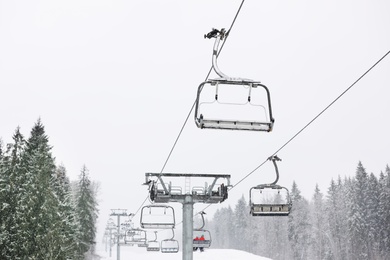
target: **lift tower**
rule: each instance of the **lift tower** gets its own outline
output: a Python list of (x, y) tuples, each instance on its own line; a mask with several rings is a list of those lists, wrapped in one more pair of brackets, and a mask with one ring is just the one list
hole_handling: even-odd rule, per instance
[[(146, 182), (144, 183), (149, 185), (149, 195), (151, 200), (156, 203), (180, 202), (183, 206), (183, 251), (183, 260), (193, 260), (193, 205), (196, 203), (205, 203), (209, 204), (216, 203), (220, 203), (227, 199), (228, 195), (228, 187), (230, 187), (230, 175), (224, 174), (204, 174), (182, 173), (145, 173)], [(208, 182), (204, 181), (206, 180), (211, 180)]]
[(117, 216), (117, 251), (117, 260), (120, 260), (120, 217), (123, 216), (129, 216), (126, 211), (128, 211), (125, 209), (111, 209), (111, 213), (110, 216)]

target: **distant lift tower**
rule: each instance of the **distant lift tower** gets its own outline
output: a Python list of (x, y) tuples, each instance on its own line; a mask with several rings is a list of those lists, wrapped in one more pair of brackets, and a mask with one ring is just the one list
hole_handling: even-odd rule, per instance
[[(183, 204), (183, 255), (182, 260), (193, 260), (193, 203), (205, 203), (209, 204), (214, 203), (220, 203), (227, 199), (228, 195), (228, 187), (230, 187), (230, 175), (222, 174), (200, 174), (178, 173), (145, 173), (146, 180), (145, 184), (149, 184), (149, 194), (150, 198), (153, 202), (160, 203), (178, 202)], [(210, 180), (208, 182), (204, 180)]]
[(117, 246), (117, 260), (120, 260), (120, 242), (121, 238), (120, 221), (120, 217), (123, 216), (123, 217), (132, 215), (133, 214), (128, 214), (126, 209), (111, 209), (111, 213), (110, 216), (117, 216), (117, 240), (116, 238)]

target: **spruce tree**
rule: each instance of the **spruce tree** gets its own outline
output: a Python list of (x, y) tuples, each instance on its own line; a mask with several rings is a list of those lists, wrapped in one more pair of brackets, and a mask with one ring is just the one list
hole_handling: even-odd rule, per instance
[(370, 259), (369, 250), (369, 244), (367, 235), (369, 232), (367, 215), (368, 215), (367, 205), (368, 203), (368, 175), (366, 171), (361, 162), (359, 162), (356, 172), (355, 178), (352, 183), (351, 190), (351, 201), (349, 205), (350, 214), (349, 215), (349, 220), (348, 218), (351, 237), (352, 254), (359, 259)]
[(52, 185), (54, 189), (55, 193), (59, 200), (60, 204), (58, 210), (58, 223), (62, 231), (59, 235), (62, 242), (62, 247), (64, 259), (82, 259), (77, 253), (77, 233), (79, 229), (76, 219), (76, 211), (75, 206), (73, 202), (71, 189), (69, 180), (66, 174), (66, 170), (64, 166), (60, 164), (57, 168), (54, 176), (52, 180)]
[(0, 159), (0, 199), (1, 203), (0, 210), (0, 255), (5, 259), (22, 259), (19, 255), (19, 250), (21, 249), (20, 238), (18, 232), (20, 221), (17, 217), (17, 212), (21, 210), (19, 207), (19, 200), (21, 192), (20, 187), (23, 180), (21, 175), (23, 172), (21, 164), (21, 154), (23, 153), (25, 146), (25, 141), (23, 136), (20, 132), (20, 128), (18, 127), (13, 136), (13, 143), (7, 145), (7, 149), (5, 154)]
[(325, 208), (323, 196), (317, 184), (316, 185), (311, 204), (311, 216), (312, 230), (311, 235), (312, 233), (311, 241), (312, 239), (311, 247), (312, 259), (325, 259), (325, 256), (330, 255), (330, 245), (329, 236), (327, 233), (327, 228), (325, 218)]
[(378, 215), (378, 219), (380, 231), (379, 240), (379, 249), (382, 259), (390, 259), (390, 225), (387, 223), (390, 223), (390, 168), (387, 164), (386, 168), (385, 173), (381, 172), (379, 180), (379, 198)]
[(326, 221), (330, 235), (331, 245), (332, 250), (330, 254), (326, 256), (331, 259), (335, 259), (337, 260), (346, 259), (345, 249), (346, 247), (345, 238), (348, 234), (346, 227), (347, 214), (345, 200), (346, 194), (344, 191), (343, 183), (340, 176), (339, 177), (337, 182), (332, 179), (330, 185), (328, 189), (327, 199), (325, 207), (326, 209)]
[(48, 136), (45, 133), (44, 127), (39, 119), (32, 129), (22, 159), (22, 164), (25, 170), (21, 187), (22, 193), (19, 200), (19, 210), (17, 213), (17, 219), (21, 222), (18, 235), (22, 240), (22, 248), (20, 252), (21, 259), (64, 259), (64, 253), (62, 250), (62, 242), (60, 238), (61, 233), (58, 216), (59, 206), (60, 202), (53, 189), (51, 181), (55, 171), (55, 163), (51, 153), (51, 146), (49, 146)]
[(249, 213), (248, 215), (249, 209), (249, 208), (245, 200), (244, 195), (242, 195), (241, 199), (239, 199), (235, 207), (234, 214), (233, 224), (234, 230), (234, 241), (233, 245), (235, 249), (243, 250), (247, 251), (249, 250), (248, 246), (247, 235), (246, 237), (247, 232)]
[(366, 218), (367, 222), (368, 233), (366, 234), (368, 246), (368, 255), (372, 258), (378, 258), (380, 253), (379, 252), (379, 246), (380, 228), (381, 228), (379, 216), (380, 193), (378, 180), (372, 172), (368, 177), (368, 181), (367, 186), (368, 184), (367, 197), (367, 214)]
[(78, 241), (78, 254), (86, 256), (87, 252), (92, 253), (91, 251), (95, 242), (96, 230), (96, 222), (98, 209), (97, 208), (96, 194), (94, 192), (93, 187), (89, 178), (89, 174), (88, 170), (84, 164), (81, 171), (77, 188), (75, 202), (76, 200), (76, 206), (77, 218), (78, 224), (80, 229), (78, 233), (79, 234)]
[(308, 259), (308, 251), (310, 240), (310, 231), (309, 210), (309, 206), (307, 200), (301, 196), (301, 193), (295, 181), (294, 181), (292, 186), (291, 193), (292, 204), (293, 204), (291, 212), (289, 216), (288, 234), (289, 240), (291, 244), (293, 252), (293, 259)]

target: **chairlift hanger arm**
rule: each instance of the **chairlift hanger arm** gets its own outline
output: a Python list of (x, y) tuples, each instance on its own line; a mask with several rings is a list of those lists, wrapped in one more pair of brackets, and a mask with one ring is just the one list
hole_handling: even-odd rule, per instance
[(197, 230), (202, 230), (204, 228), (205, 224), (204, 214), (206, 214), (206, 213), (202, 211), (198, 213), (201, 215), (202, 219), (202, 226)]
[(172, 229), (172, 236), (171, 240), (174, 240), (175, 235), (174, 230), (172, 227), (171, 231)]
[(221, 71), (218, 66), (217, 61), (219, 50), (219, 46), (221, 41), (225, 40), (227, 37), (229, 32), (228, 32), (223, 28), (220, 30), (213, 28), (211, 32), (207, 33), (204, 37), (209, 39), (214, 38), (215, 38), (214, 47), (213, 45), (212, 62), (212, 67), (218, 76), (220, 76), (223, 80), (236, 81), (252, 81), (252, 80), (237, 78), (233, 78), (228, 76)]
[(279, 179), (279, 174), (278, 167), (276, 163), (276, 161), (281, 161), (281, 160), (277, 155), (273, 155), (268, 158), (268, 160), (271, 160), (273, 162), (276, 174), (276, 178), (275, 181), (269, 184), (262, 184), (257, 186), (257, 187), (262, 188), (282, 188), (281, 186), (277, 185), (277, 183)]

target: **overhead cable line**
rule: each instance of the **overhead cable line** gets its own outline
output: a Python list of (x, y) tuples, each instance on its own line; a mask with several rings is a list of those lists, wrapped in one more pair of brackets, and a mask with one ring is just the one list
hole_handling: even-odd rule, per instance
[[(182, 133), (195, 106), (196, 102), (196, 100), (195, 100), (191, 107), (191, 108), (183, 124), (175, 141), (161, 170), (160, 169), (160, 174), (163, 172), (170, 158), (172, 153), (175, 148), (178, 141)], [(222, 50), (225, 43), (234, 25), (243, 5), (245, 1), (246, 0), (242, 0), (242, 1), (229, 28), (225, 37), (225, 41), (222, 44), (220, 50), (219, 48), (218, 57)], [(146, 198), (138, 209), (135, 214), (136, 215), (148, 199), (148, 195)], [(212, 66), (207, 74), (206, 79), (207, 80), (208, 79), (211, 73), (212, 70)]]
[[(178, 135), (173, 145), (165, 162), (160, 172), (161, 173), (163, 172), (168, 161), (182, 133), (184, 128), (187, 123), (190, 116), (195, 106), (196, 102), (196, 100), (195, 100), (186, 118)], [(243, 0), (240, 5), (238, 9), (230, 27), (225, 36), (225, 39), (222, 44), (217, 56), (219, 56), (220, 52), (221, 52), (232, 29), (240, 12), (244, 2), (246, 1), (244, 0)], [(207, 75), (205, 80), (207, 80), (209, 77), (213, 68), (212, 65)]]
[[(322, 110), (311, 120), (294, 135), (279, 148), (271, 155), (273, 156), (275, 155), (283, 149), (293, 140), (300, 134), (309, 126), (316, 120), (327, 110), (335, 103), (344, 95), (354, 86), (386, 57), (390, 54), (390, 51), (389, 51), (384, 55), (376, 62), (366, 71), (356, 80), (346, 89), (338, 96), (327, 106)], [(236, 187), (237, 186), (256, 171), (264, 165), (268, 160), (268, 157), (267, 159), (251, 171), (234, 185), (229, 189), (229, 191)], [(212, 205), (213, 204), (209, 204), (200, 211), (204, 211)], [(198, 212), (195, 216), (199, 214)]]
[[(376, 62), (365, 72), (355, 81), (346, 89), (338, 96), (327, 106), (311, 120), (302, 128), (286, 142), (278, 149), (272, 154), (272, 156), (276, 155), (279, 152), (298, 136), (300, 134), (316, 120), (327, 110), (335, 103), (353, 87), (365, 76), (376, 66), (390, 53), (390, 51), (389, 51), (384, 55)], [(257, 170), (266, 163), (268, 159), (267, 159), (263, 162), (238, 182), (230, 188), (230, 190), (234, 188)]]

